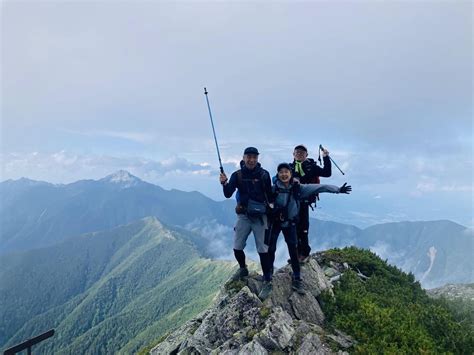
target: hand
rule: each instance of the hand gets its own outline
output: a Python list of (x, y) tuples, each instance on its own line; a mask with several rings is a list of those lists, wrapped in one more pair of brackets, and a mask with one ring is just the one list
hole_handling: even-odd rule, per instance
[(329, 156), (329, 151), (328, 150), (324, 148), (323, 151), (323, 157)]
[(346, 186), (347, 184), (348, 183), (344, 183), (339, 189), (339, 192), (342, 193), (349, 194), (352, 190), (352, 189), (351, 185)]
[(219, 179), (220, 179), (220, 183), (223, 185), (225, 185), (226, 184), (228, 179), (226, 175), (224, 174), (226, 173), (221, 173)]

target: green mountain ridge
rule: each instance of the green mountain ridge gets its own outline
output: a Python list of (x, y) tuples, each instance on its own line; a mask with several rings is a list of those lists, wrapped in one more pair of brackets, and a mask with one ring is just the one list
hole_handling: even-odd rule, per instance
[(233, 263), (205, 259), (191, 241), (189, 233), (185, 235), (162, 224), (153, 216), (134, 223), (103, 232), (91, 233), (70, 239), (58, 245), (21, 254), (8, 255), (0, 261), (0, 308), (2, 315), (0, 345), (5, 348), (51, 328), (57, 329), (53, 341), (46, 341), (34, 350), (43, 353), (111, 353), (135, 351), (158, 336), (175, 324), (164, 319), (185, 320), (198, 313), (211, 302), (221, 284), (227, 279), (234, 269)]

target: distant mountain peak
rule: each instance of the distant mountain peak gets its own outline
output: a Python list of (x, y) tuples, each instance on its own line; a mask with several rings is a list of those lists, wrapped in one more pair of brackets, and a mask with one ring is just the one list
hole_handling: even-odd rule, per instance
[(52, 184), (47, 182), (35, 180), (30, 179), (25, 177), (22, 177), (18, 179), (17, 180), (9, 179), (2, 182), (2, 184), (12, 184), (26, 186), (30, 186), (49, 185), (54, 185)]
[(118, 171), (110, 175), (109, 175), (99, 181), (117, 184), (121, 185), (121, 187), (126, 188), (130, 187), (135, 186), (142, 182), (142, 180), (126, 171), (127, 170), (118, 170)]

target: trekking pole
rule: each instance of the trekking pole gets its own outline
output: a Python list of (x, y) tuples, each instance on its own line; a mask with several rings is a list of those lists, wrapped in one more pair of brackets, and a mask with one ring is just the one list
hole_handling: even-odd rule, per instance
[[(332, 163), (334, 163), (334, 164), (342, 174), (343, 175), (345, 175), (343, 171), (342, 171), (334, 160), (328, 155), (328, 156)], [(319, 148), (319, 149), (324, 151), (324, 149), (322, 145), (320, 143)]]
[(220, 169), (220, 171), (223, 175), (224, 171), (221, 160), (219, 149), (215, 132), (211, 110), (208, 98), (208, 93), (205, 87), (204, 89), (204, 93), (206, 97), (207, 104), (210, 118), (212, 128), (218, 157)]

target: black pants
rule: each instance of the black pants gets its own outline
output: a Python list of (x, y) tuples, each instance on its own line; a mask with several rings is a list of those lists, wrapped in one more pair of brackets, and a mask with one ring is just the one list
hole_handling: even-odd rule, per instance
[(269, 262), (273, 269), (278, 238), (282, 231), (288, 248), (290, 256), (292, 269), (294, 277), (300, 279), (300, 266), (298, 258), (297, 246), (297, 242), (296, 227), (295, 223), (290, 223), (289, 227), (281, 228), (281, 222), (277, 221), (272, 223), (270, 230), (270, 242), (268, 254), (269, 254)]
[(311, 249), (309, 245), (309, 239), (308, 235), (309, 229), (309, 204), (305, 203), (306, 202), (301, 202), (298, 221), (296, 228), (296, 231), (298, 239), (298, 255), (305, 257), (309, 256)]

